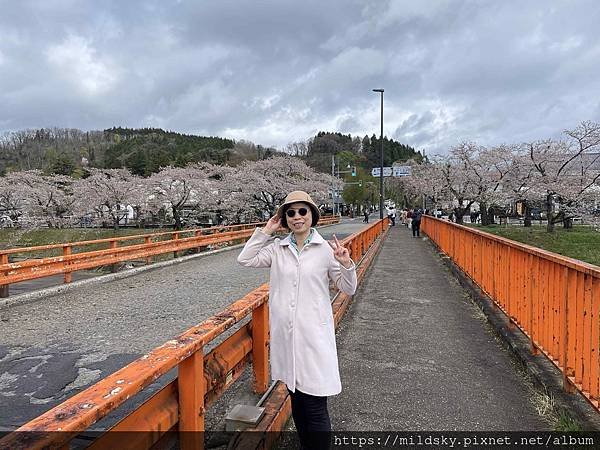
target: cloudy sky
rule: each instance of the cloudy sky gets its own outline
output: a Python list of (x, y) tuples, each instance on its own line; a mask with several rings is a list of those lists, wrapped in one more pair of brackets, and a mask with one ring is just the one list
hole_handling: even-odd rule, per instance
[(474, 140), (486, 145), (552, 137), (584, 120), (600, 121), (600, 1), (534, 1), (294, 0), (251, 1), (89, 0), (0, 0), (0, 132), (52, 126), (92, 130), (115, 126), (156, 127), (188, 133), (229, 137), (282, 148), (289, 142), (308, 139), (319, 130), (338, 131), (354, 135), (379, 134), (379, 96), (372, 88), (385, 88), (385, 134), (429, 153), (442, 153), (461, 140)]

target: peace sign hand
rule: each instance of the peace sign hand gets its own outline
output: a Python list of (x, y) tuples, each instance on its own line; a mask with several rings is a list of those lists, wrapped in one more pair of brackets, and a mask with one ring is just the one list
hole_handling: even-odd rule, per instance
[(347, 269), (352, 266), (352, 261), (349, 254), (349, 250), (342, 245), (333, 233), (333, 241), (327, 241), (330, 246), (333, 250), (335, 259)]

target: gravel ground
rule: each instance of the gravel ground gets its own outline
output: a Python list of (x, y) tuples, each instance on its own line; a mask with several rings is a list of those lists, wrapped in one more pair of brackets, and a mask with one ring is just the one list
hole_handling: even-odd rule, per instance
[[(205, 256), (172, 266), (147, 271), (137, 275), (106, 283), (90, 284), (56, 295), (25, 304), (16, 304), (0, 309), (0, 399), (3, 406), (0, 410), (0, 429), (12, 429), (33, 418), (192, 326), (201, 322), (268, 280), (268, 269), (244, 269), (236, 263), (239, 250)], [(321, 233), (327, 238), (333, 233), (342, 238), (361, 229), (364, 225), (359, 218), (321, 229)], [(148, 387), (141, 399), (159, 388), (159, 384)], [(112, 422), (122, 411), (107, 420)], [(251, 396), (241, 393), (248, 402)]]

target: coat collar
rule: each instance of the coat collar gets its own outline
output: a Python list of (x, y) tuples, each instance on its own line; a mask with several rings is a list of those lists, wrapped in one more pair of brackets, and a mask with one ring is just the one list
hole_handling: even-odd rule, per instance
[[(319, 233), (315, 228), (314, 233), (309, 245), (312, 244), (321, 244), (325, 242), (325, 240)], [(279, 241), (279, 244), (283, 246), (285, 245), (289, 246), (291, 243), (291, 234), (290, 232), (287, 236)]]

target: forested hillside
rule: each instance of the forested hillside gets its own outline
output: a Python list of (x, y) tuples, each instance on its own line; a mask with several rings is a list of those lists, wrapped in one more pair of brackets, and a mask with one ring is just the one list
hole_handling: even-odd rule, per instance
[[(192, 162), (207, 162), (212, 164), (236, 166), (247, 160), (262, 160), (284, 152), (242, 140), (236, 141), (226, 138), (189, 135), (154, 128), (132, 129), (119, 127), (98, 131), (83, 131), (75, 129), (53, 128), (20, 131), (7, 133), (0, 137), (0, 175), (17, 171), (39, 169), (48, 174), (70, 175), (77, 178), (83, 176), (85, 167), (106, 168), (127, 168), (135, 175), (148, 176), (159, 171), (160, 167), (170, 166), (183, 167)], [(288, 145), (286, 153), (299, 157), (316, 170), (330, 174), (332, 154), (336, 156), (336, 164), (344, 168), (349, 164), (361, 167), (369, 173), (372, 167), (379, 166), (380, 141), (376, 136), (359, 138), (332, 132), (319, 132), (315, 137)], [(422, 155), (411, 147), (384, 137), (384, 165), (388, 166), (397, 161), (422, 160)]]
[(146, 176), (159, 171), (160, 167), (164, 167), (169, 165), (182, 167), (192, 162), (207, 162), (220, 165), (228, 162), (234, 147), (234, 141), (230, 139), (189, 135), (155, 129), (143, 129), (139, 130), (116, 128), (105, 130), (105, 134), (115, 143), (106, 149), (103, 160), (103, 168), (129, 168), (134, 174)]
[(147, 176), (158, 171), (160, 167), (171, 165), (176, 166), (184, 166), (191, 162), (204, 162), (235, 165), (245, 160), (263, 159), (276, 154), (275, 150), (242, 141), (237, 143), (230, 139), (189, 135), (154, 128), (138, 129), (117, 128), (85, 132), (77, 129), (49, 128), (48, 129), (28, 130), (7, 133), (0, 137), (0, 175), (15, 171), (39, 169), (47, 173), (80, 176), (84, 167), (111, 168), (129, 168), (134, 174)]
[[(347, 165), (357, 166), (369, 173), (373, 167), (380, 167), (381, 140), (374, 135), (370, 139), (367, 135), (361, 138), (334, 132), (320, 132), (314, 137), (309, 139), (307, 143), (302, 142), (290, 144), (287, 149), (288, 153), (302, 157), (308, 165), (322, 172), (331, 173), (332, 161), (332, 155), (336, 156), (336, 166), (340, 165), (344, 171)], [(383, 140), (384, 160), (384, 166), (390, 166), (395, 162), (405, 162), (411, 159), (420, 163), (423, 159), (423, 155), (411, 147), (384, 136)]]

